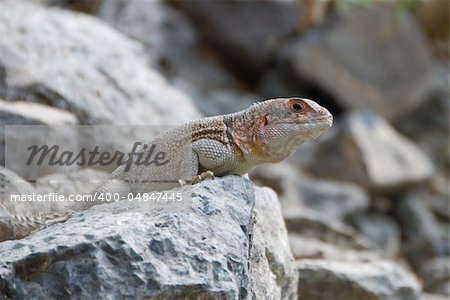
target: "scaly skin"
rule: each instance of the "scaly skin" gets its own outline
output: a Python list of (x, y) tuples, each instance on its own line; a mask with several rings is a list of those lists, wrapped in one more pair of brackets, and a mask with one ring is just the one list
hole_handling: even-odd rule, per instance
[[(232, 174), (243, 175), (259, 164), (279, 162), (291, 155), (295, 149), (305, 142), (316, 138), (332, 125), (332, 116), (327, 110), (311, 100), (298, 98), (280, 98), (257, 103), (245, 110), (231, 114), (200, 119), (180, 126), (163, 134), (157, 141), (164, 151), (173, 155), (181, 151), (181, 147), (189, 145), (191, 151), (188, 157), (188, 171), (176, 174), (173, 168), (166, 170), (162, 168), (155, 168), (133, 165), (130, 170), (126, 171), (124, 165), (117, 168), (106, 181), (93, 191), (99, 193), (118, 193), (123, 196), (129, 193), (140, 193), (159, 190), (164, 190), (177, 186), (179, 182), (197, 182), (211, 174), (222, 176)], [(187, 159), (180, 157), (172, 157), (173, 161)]]
[[(166, 190), (187, 183), (195, 183), (213, 175), (222, 176), (231, 174), (242, 175), (258, 165), (266, 163), (277, 163), (288, 157), (297, 148), (305, 142), (316, 138), (332, 125), (332, 115), (325, 109), (313, 101), (307, 99), (295, 98), (284, 99), (280, 98), (257, 103), (245, 110), (231, 114), (200, 119), (177, 127), (164, 133), (154, 141), (160, 149), (169, 155), (171, 161), (180, 164), (180, 171), (173, 164), (165, 168), (132, 164), (130, 169), (126, 171), (124, 165), (119, 166), (105, 181), (94, 189), (92, 195), (117, 193), (122, 197), (127, 197), (130, 192), (134, 194), (162, 190)], [(50, 224), (64, 221), (71, 215), (67, 213), (67, 217), (57, 216), (53, 223), (54, 216), (40, 216), (35, 220), (31, 217), (14, 217), (13, 222), (17, 221), (23, 224), (12, 224), (21, 232), (16, 236), (22, 236), (36, 230), (44, 224)], [(148, 149), (141, 151), (144, 155), (148, 153)]]

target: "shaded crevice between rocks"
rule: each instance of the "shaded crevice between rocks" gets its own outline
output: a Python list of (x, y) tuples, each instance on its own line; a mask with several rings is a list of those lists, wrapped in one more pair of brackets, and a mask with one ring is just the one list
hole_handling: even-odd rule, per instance
[(280, 63), (279, 68), (281, 71), (281, 80), (287, 84), (289, 90), (292, 90), (292, 92), (306, 98), (312, 99), (316, 101), (321, 105), (325, 107), (332, 113), (335, 118), (343, 114), (345, 110), (345, 108), (341, 106), (334, 96), (325, 89), (318, 84), (304, 78), (299, 77), (289, 64), (285, 61)]
[(6, 87), (6, 84), (2, 80), (2, 71), (0, 67), (0, 98), (9, 101), (28, 101), (62, 109), (74, 113), (77, 117), (79, 122), (83, 124), (89, 124), (92, 122), (89, 118), (89, 113), (74, 106), (63, 96), (57, 92), (48, 88), (41, 84), (35, 83), (20, 87), (14, 86)]

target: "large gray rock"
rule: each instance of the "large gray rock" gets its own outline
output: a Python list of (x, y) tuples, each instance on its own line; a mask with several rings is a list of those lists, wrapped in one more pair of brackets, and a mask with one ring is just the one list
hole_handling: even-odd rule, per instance
[(378, 193), (384, 193), (401, 190), (409, 186), (429, 179), (435, 170), (431, 161), (420, 148), (400, 134), (381, 117), (371, 111), (358, 111), (344, 115), (330, 131), (327, 139), (322, 140), (317, 147), (314, 159), (310, 169), (313, 173), (319, 176), (329, 177), (356, 183)]
[(199, 116), (198, 112), (187, 97), (179, 91), (173, 88), (154, 70), (148, 67), (144, 48), (138, 43), (129, 39), (93, 17), (60, 9), (42, 7), (31, 2), (3, 0), (1, 4), (4, 9), (0, 9), (0, 69), (2, 70), (0, 78), (0, 96), (7, 100), (24, 100), (45, 103), (68, 110), (76, 114), (82, 124), (114, 123), (119, 124), (169, 124), (180, 123)]
[(450, 182), (449, 178), (444, 175), (440, 174), (433, 177), (430, 183), (430, 186), (422, 191), (425, 194), (429, 204), (434, 213), (440, 217), (448, 222), (450, 221), (450, 191), (448, 187)]
[(388, 216), (380, 213), (370, 212), (363, 212), (365, 213), (360, 213), (350, 216), (350, 224), (357, 228), (359, 232), (367, 238), (372, 248), (378, 250), (381, 255), (385, 257), (395, 257), (399, 254), (401, 242), (400, 237), (400, 231), (399, 227), (395, 222), (395, 221)]
[(333, 180), (326, 180), (310, 177), (303, 174), (297, 170), (293, 163), (285, 162), (276, 166), (266, 165), (261, 166), (251, 173), (251, 178), (260, 184), (271, 187), (279, 194), (284, 216), (294, 216), (305, 209), (310, 209), (314, 211), (325, 213), (330, 218), (339, 220), (343, 220), (346, 216), (368, 209), (370, 205), (369, 197), (367, 193), (357, 185), (345, 182)]
[(429, 100), (424, 102), (409, 113), (395, 122), (395, 126), (404, 134), (417, 143), (430, 157), (434, 162), (437, 168), (444, 174), (449, 177), (450, 164), (449, 159), (449, 114), (450, 110), (449, 91), (449, 83), (448, 78), (449, 74), (447, 70), (438, 69), (442, 85), (441, 90), (435, 93)]
[[(65, 139), (69, 145), (73, 141), (73, 137), (68, 131), (55, 129), (59, 126), (66, 125), (74, 125), (78, 124), (78, 120), (74, 114), (64, 110), (37, 103), (23, 102), (24, 101), (10, 102), (4, 101), (0, 99), (0, 136), (0, 164), (7, 167), (8, 169), (16, 171), (21, 176), (34, 173), (43, 174), (46, 164), (38, 168), (29, 167), (28, 170), (23, 170), (23, 162), (27, 160), (23, 156), (24, 152), (23, 141), (29, 141), (37, 139), (36, 132), (30, 131), (32, 125), (42, 125), (53, 126), (53, 137), (60, 140)], [(46, 137), (43, 135), (37, 138), (42, 142), (37, 144), (45, 143)], [(25, 127), (19, 126), (6, 127), (9, 125), (31, 125)], [(53, 171), (57, 170), (59, 166), (54, 166)], [(54, 136), (59, 132), (59, 137)], [(28, 155), (29, 152), (25, 151)]]
[(289, 216), (285, 217), (286, 226), (289, 233), (289, 241), (292, 253), (296, 259), (325, 259), (329, 261), (368, 261), (379, 258), (378, 254), (374, 252), (368, 239), (358, 233), (351, 227), (329, 217), (324, 212), (322, 213), (308, 209), (303, 209), (301, 213), (297, 211), (296, 216)]
[(406, 10), (401, 18), (396, 18), (396, 11), (387, 5), (375, 5), (370, 8), (359, 8), (344, 10), (326, 26), (320, 27), (295, 41), (279, 52), (279, 69), (261, 84), (261, 88), (270, 96), (277, 94), (321, 94), (331, 99), (335, 107), (342, 110), (368, 108), (391, 120), (407, 113), (429, 98), (438, 88), (438, 80), (433, 68), (433, 63), (428, 42), (416, 21)]
[(423, 293), (421, 299), (424, 300), (448, 300), (448, 297), (437, 294), (435, 294)]
[(289, 241), (292, 253), (295, 259), (324, 259), (328, 261), (337, 261), (341, 262), (346, 261), (352, 262), (357, 261), (365, 262), (379, 259), (381, 257), (376, 253), (366, 249), (356, 249), (350, 246), (344, 246), (326, 241), (294, 233), (289, 233)]
[(84, 13), (95, 14), (98, 12), (100, 5), (103, 1), (101, 0), (75, 0), (77, 1), (69, 0), (26, 0), (28, 1), (32, 1), (40, 4), (57, 6), (63, 8), (79, 11)]
[(292, 266), (293, 262), (293, 257), (289, 247), (288, 237), (286, 227), (283, 220), (277, 195), (271, 190), (267, 188), (256, 188), (256, 195), (255, 212), (254, 219), (255, 223), (252, 237), (253, 245), (250, 254), (250, 273), (252, 274), (250, 282), (254, 293), (254, 299), (292, 299), (296, 298), (297, 274)]
[[(75, 215), (65, 223), (53, 225), (20, 241), (1, 242), (2, 264), (0, 271), (1, 296), (8, 298), (29, 298), (40, 299), (74, 297), (79, 298), (101, 298), (208, 299), (253, 299), (262, 294), (261, 287), (265, 287), (264, 296), (270, 295), (278, 299), (295, 297), (294, 274), (291, 256), (287, 247), (286, 231), (282, 223), (280, 211), (273, 193), (265, 190), (255, 190), (250, 181), (236, 176), (231, 176), (193, 186), (176, 189), (170, 192), (184, 192), (184, 200), (178, 203), (121, 202), (96, 206), (87, 211)], [(193, 195), (191, 199), (185, 195)]]
[(324, 214), (305, 209), (302, 213), (295, 216), (291, 216), (285, 217), (286, 226), (290, 234), (294, 234), (299, 235), (305, 238), (311, 238), (342, 247), (360, 250), (367, 250), (371, 249), (370, 244), (366, 238), (358, 234), (353, 228), (338, 221), (330, 219)]
[[(125, 124), (140, 125), (147, 124), (158, 125), (162, 124), (169, 125), (182, 123), (201, 116), (189, 99), (183, 93), (169, 85), (159, 73), (148, 66), (145, 48), (139, 43), (128, 38), (97, 19), (86, 15), (56, 8), (43, 7), (30, 2), (5, 0), (0, 3), (5, 9), (0, 10), (0, 59), (0, 97), (13, 101), (20, 100), (43, 103), (69, 111), (76, 115), (80, 124), (115, 124), (106, 126), (72, 128), (66, 134), (76, 145), (60, 140), (55, 144), (68, 146), (70, 150), (84, 148), (91, 150), (98, 146), (103, 151), (116, 151), (129, 152), (135, 142), (148, 142), (159, 129), (152, 126), (120, 126)], [(18, 174), (32, 180), (50, 173), (45, 171), (30, 174), (14, 168)], [(100, 167), (111, 172), (116, 166), (111, 164)]]
[[(201, 37), (186, 16), (163, 1), (133, 1), (119, 0), (115, 1), (103, 1), (98, 16), (123, 33), (143, 43), (152, 66), (156, 68), (167, 77), (169, 81), (181, 90), (185, 91), (197, 105), (199, 109), (207, 115), (214, 115), (233, 112), (246, 107), (259, 98), (240, 89), (239, 83), (228, 72), (223, 69), (210, 53), (201, 48)], [(194, 6), (199, 3), (190, 3)]]
[(407, 192), (398, 202), (395, 210), (395, 214), (401, 226), (404, 240), (402, 247), (404, 253), (414, 267), (418, 270), (424, 262), (432, 258), (449, 255), (449, 239), (448, 234), (446, 234), (427, 204), (427, 195), (422, 189), (418, 188)]
[[(181, 51), (180, 47), (186, 48), (195, 38), (195, 34), (184, 16), (169, 6), (165, 5), (162, 1), (132, 1), (119, 0), (115, 1), (103, 1), (101, 4), (98, 17), (110, 24), (121, 32), (134, 39), (142, 42), (145, 46), (148, 57), (151, 64), (156, 67), (161, 63), (165, 65), (167, 62), (167, 57), (172, 57), (174, 52)], [(175, 35), (179, 40), (173, 39), (169, 34)], [(175, 45), (170, 45), (170, 42), (178, 43)], [(182, 58), (189, 60), (190, 58), (186, 56)], [(169, 68), (173, 66), (166, 66)]]
[(437, 258), (431, 259), (425, 262), (421, 267), (419, 271), (419, 275), (424, 283), (424, 290), (429, 292), (438, 294), (446, 296), (450, 296), (450, 257), (445, 256)]
[(200, 32), (205, 40), (213, 45), (227, 66), (234, 70), (240, 75), (252, 79), (260, 76), (261, 70), (265, 67), (272, 56), (272, 52), (279, 46), (284, 38), (297, 31), (299, 24), (299, 1), (291, 0), (283, 1), (269, 0), (265, 1), (177, 1), (176, 6), (188, 15)]
[(296, 263), (299, 273), (299, 278), (298, 291), (299, 299), (312, 300), (330, 299), (341, 300), (359, 300), (363, 299), (372, 300), (412, 300), (419, 299), (420, 285), (412, 274), (393, 262), (383, 261), (371, 262), (367, 263), (361, 262), (331, 262), (323, 260), (303, 260)]

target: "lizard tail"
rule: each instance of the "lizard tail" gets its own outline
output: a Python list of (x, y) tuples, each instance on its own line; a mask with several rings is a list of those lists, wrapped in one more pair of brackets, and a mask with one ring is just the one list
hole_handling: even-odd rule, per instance
[(11, 215), (11, 221), (13, 229), (15, 239), (19, 239), (24, 237), (36, 231), (44, 228), (53, 224), (64, 222), (72, 216), (74, 212), (72, 211), (68, 211), (64, 212), (55, 212), (49, 213), (30, 216), (28, 215)]

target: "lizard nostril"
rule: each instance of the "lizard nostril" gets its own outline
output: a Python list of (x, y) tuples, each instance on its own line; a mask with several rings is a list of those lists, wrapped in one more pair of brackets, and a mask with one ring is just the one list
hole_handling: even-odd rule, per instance
[(322, 115), (326, 115), (326, 111), (322, 109), (320, 111), (319, 109), (319, 114)]

